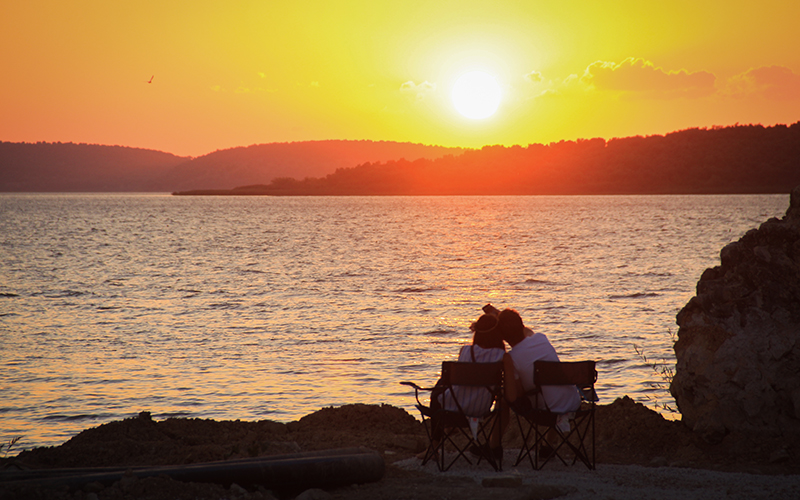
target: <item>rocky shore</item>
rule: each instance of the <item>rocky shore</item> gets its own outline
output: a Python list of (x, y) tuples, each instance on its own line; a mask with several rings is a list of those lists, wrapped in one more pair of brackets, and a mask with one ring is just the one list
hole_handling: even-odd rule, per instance
[[(515, 467), (507, 460), (503, 472), (497, 474), (486, 463), (470, 467), (465, 464), (443, 474), (431, 464), (423, 468), (414, 455), (427, 444), (422, 424), (405, 410), (387, 405), (356, 404), (323, 409), (288, 424), (266, 421), (251, 422), (172, 418), (160, 421), (152, 419), (148, 413), (85, 430), (60, 446), (34, 449), (1, 461), (2, 470), (188, 464), (360, 446), (379, 452), (385, 463), (385, 473), (379, 481), (330, 489), (301, 491), (275, 491), (263, 485), (248, 485), (180, 482), (166, 477), (136, 478), (133, 474), (109, 486), (89, 483), (79, 489), (10, 486), (0, 482), (0, 499), (82, 499), (246, 499), (299, 498), (305, 499), (442, 498), (588, 498), (601, 491), (617, 498), (635, 498), (646, 490), (652, 499), (677, 487), (674, 478), (686, 475), (696, 478), (687, 483), (699, 498), (707, 496), (703, 489), (718, 481), (727, 490), (733, 481), (749, 483), (757, 492), (775, 494), (775, 489), (800, 494), (800, 459), (795, 452), (798, 443), (788, 443), (779, 435), (730, 434), (719, 442), (709, 443), (680, 422), (667, 420), (657, 413), (626, 397), (598, 407), (596, 434), (598, 469), (591, 472), (581, 465), (566, 468), (559, 464), (537, 472), (525, 464)], [(511, 425), (503, 440), (507, 454), (519, 445), (520, 435)], [(761, 480), (770, 486), (756, 485)]]
[(697, 284), (697, 293), (677, 315), (678, 339), (674, 347), (677, 361), (671, 388), (685, 423), (708, 440), (721, 439), (729, 433), (770, 432), (793, 436), (800, 433), (800, 292), (800, 185), (791, 192), (790, 205), (784, 217), (769, 219), (720, 251), (720, 265), (706, 270)]

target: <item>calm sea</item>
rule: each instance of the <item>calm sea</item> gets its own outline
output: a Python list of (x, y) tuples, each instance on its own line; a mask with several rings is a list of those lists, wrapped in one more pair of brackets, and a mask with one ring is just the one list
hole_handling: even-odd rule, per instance
[(156, 419), (174, 416), (226, 419), (291, 421), (324, 407), (355, 403), (386, 403), (412, 410), (413, 394), (398, 382), (434, 383), (442, 360), (454, 360), (461, 345), (470, 341), (468, 326), (486, 302), (518, 309), (527, 325), (547, 335), (564, 360), (597, 359), (601, 404), (626, 394), (665, 413), (660, 404), (673, 405), (658, 370), (674, 365), (675, 315), (692, 296), (702, 270), (718, 264), (720, 248), (770, 217), (784, 215), (789, 195), (742, 196), (459, 197), (174, 197), (162, 194), (2, 194), (0, 206), (0, 440), (23, 435), (18, 447), (59, 444), (85, 428), (150, 410)]

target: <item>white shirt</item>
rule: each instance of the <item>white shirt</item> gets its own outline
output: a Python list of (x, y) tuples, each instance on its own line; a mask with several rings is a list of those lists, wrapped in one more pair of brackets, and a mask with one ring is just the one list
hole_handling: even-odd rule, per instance
[[(515, 366), (516, 378), (521, 381), (523, 388), (526, 392), (534, 389), (535, 385), (533, 368), (534, 362), (539, 360), (550, 361), (559, 361), (558, 355), (544, 334), (535, 333), (526, 337), (511, 349), (509, 353)], [(548, 409), (556, 413), (563, 413), (577, 410), (580, 406), (580, 394), (575, 386), (542, 386), (542, 394)], [(539, 407), (544, 407), (540, 399)], [(533, 396), (530, 402), (535, 403)]]

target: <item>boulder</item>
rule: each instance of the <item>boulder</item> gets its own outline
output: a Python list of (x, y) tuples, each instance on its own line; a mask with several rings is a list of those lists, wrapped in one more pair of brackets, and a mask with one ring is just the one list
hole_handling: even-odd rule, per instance
[(696, 294), (677, 315), (678, 339), (674, 346), (677, 361), (675, 374), (670, 387), (684, 423), (710, 441), (716, 442), (732, 431), (800, 434), (800, 185), (792, 191), (788, 210), (782, 219), (771, 218), (721, 250), (721, 265), (704, 271), (698, 283)]

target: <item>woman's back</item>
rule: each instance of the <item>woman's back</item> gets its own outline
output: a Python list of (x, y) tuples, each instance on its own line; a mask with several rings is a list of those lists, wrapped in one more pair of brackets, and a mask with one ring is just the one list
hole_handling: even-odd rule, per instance
[[(483, 387), (454, 386), (453, 391), (458, 402), (466, 415), (470, 416), (479, 417), (484, 415), (490, 411), (493, 398), (491, 392)], [(474, 344), (462, 347), (458, 360), (460, 362), (490, 363), (502, 361), (505, 350), (501, 348), (484, 348)], [(443, 395), (443, 406), (446, 411), (459, 411), (451, 392), (446, 390)]]

